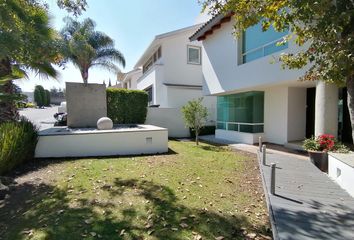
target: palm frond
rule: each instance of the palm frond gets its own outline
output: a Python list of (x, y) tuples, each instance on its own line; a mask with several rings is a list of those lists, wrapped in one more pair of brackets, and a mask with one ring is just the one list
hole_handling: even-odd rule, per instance
[(102, 49), (98, 51), (96, 56), (95, 61), (99, 62), (100, 61), (114, 61), (125, 67), (125, 59), (122, 53), (119, 51), (113, 48), (109, 48), (107, 49)]

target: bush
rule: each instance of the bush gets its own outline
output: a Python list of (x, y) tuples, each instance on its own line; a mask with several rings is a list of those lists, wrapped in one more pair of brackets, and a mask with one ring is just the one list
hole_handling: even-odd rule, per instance
[[(215, 133), (215, 131), (216, 127), (214, 126), (205, 126), (201, 128), (200, 131), (199, 135), (214, 135)], [(190, 127), (189, 131), (190, 129), (190, 134), (192, 138), (195, 138), (195, 133)]]
[(349, 152), (349, 149), (344, 145), (339, 142), (338, 141), (333, 135), (328, 134), (324, 134), (316, 137), (312, 136), (313, 137), (304, 140), (303, 144), (303, 148), (308, 151), (314, 151), (329, 152), (327, 151), (345, 153)]
[(43, 95), (45, 96), (44, 103), (45, 106), (50, 106), (51, 99), (50, 92), (51, 91), (45, 90), (44, 91), (45, 94)]
[(45, 105), (46, 101), (46, 94), (44, 89), (41, 85), (37, 85), (36, 87), (35, 85), (34, 96), (34, 100), (36, 103), (38, 107), (43, 107)]
[(28, 103), (26, 103), (25, 107), (28, 108), (35, 108), (36, 106), (34, 103), (30, 102)]
[(107, 113), (108, 117), (112, 119), (115, 124), (143, 124), (146, 120), (148, 100), (148, 95), (145, 91), (137, 90), (118, 89), (114, 88), (107, 88)]
[(6, 122), (0, 125), (0, 174), (6, 173), (15, 167), (26, 161), (32, 160), (34, 156), (35, 147), (37, 143), (38, 136), (36, 127), (29, 121), (23, 118), (18, 122)]

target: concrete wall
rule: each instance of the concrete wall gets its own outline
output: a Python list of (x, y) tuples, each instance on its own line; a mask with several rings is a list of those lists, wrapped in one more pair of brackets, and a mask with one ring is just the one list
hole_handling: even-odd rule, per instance
[[(148, 108), (147, 118), (145, 123), (155, 125), (161, 127), (167, 128), (169, 137), (174, 137), (178, 138), (185, 137), (190, 137), (189, 129), (185, 127), (185, 125), (180, 108)], [(215, 125), (215, 109), (208, 109), (209, 115), (206, 125)]]
[(307, 96), (306, 92), (306, 88), (300, 88), (288, 87), (288, 117), (287, 130), (288, 134), (287, 141), (305, 140), (306, 135), (306, 96)]
[(90, 84), (86, 85), (82, 83), (76, 83), (66, 82), (66, 89), (67, 111), (68, 112), (67, 123), (68, 127), (96, 127), (98, 119), (107, 116), (106, 92), (106, 86), (102, 84)]
[(150, 126), (142, 125), (147, 129), (129, 129), (122, 131), (123, 130), (94, 131), (81, 131), (78, 133), (71, 134), (45, 135), (40, 135), (38, 143), (36, 147), (35, 156), (37, 158), (68, 157), (108, 156), (123, 155), (153, 154), (160, 153), (164, 153), (168, 151), (168, 134), (166, 129)]
[(215, 133), (215, 137), (218, 138), (227, 140), (235, 142), (239, 142), (249, 144), (253, 144), (258, 143), (259, 139), (259, 137), (262, 137), (264, 140), (264, 133), (246, 133), (233, 131), (229, 131), (220, 129), (217, 129)]
[(167, 87), (167, 105), (172, 108), (179, 108), (185, 105), (188, 101), (202, 97), (203, 97), (203, 104), (208, 108), (216, 109), (216, 97), (214, 96), (203, 96), (203, 93), (201, 89), (195, 89), (179, 87)]
[[(301, 76), (303, 75), (306, 69), (300, 70), (282, 70), (280, 61), (273, 64), (271, 62), (278, 57), (281, 51), (255, 60), (251, 62), (243, 64), (240, 64), (239, 58), (240, 54), (239, 49), (239, 41), (234, 38), (233, 31), (233, 23), (231, 22), (222, 25), (220, 29), (216, 30), (203, 41), (203, 52), (202, 57), (203, 63), (202, 67), (205, 80), (205, 89), (207, 89), (206, 94), (215, 94), (235, 91), (247, 88), (271, 85), (297, 80)], [(290, 52), (297, 52), (298, 48), (290, 41), (289, 48), (283, 51)]]
[(354, 153), (350, 153), (348, 154), (329, 154), (329, 160), (328, 173), (329, 177), (336, 181), (340, 186), (344, 189), (353, 197), (354, 197), (354, 168), (348, 164), (344, 163), (345, 162), (338, 160), (341, 158), (346, 158), (348, 162), (353, 162), (354, 157)]

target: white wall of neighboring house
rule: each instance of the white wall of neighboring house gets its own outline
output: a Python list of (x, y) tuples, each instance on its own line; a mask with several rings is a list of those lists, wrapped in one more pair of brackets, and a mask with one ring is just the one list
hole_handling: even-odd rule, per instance
[(188, 64), (188, 46), (192, 46), (201, 48), (201, 43), (198, 41), (190, 42), (189, 38), (201, 25), (194, 26), (157, 36), (138, 62), (135, 67), (142, 67), (158, 48), (161, 47), (161, 58), (156, 61), (154, 65), (141, 76), (137, 81), (137, 89), (144, 90), (152, 86), (152, 105), (159, 105), (159, 108), (149, 108), (148, 116), (146, 122), (147, 123), (169, 128), (169, 137), (189, 137), (189, 130), (185, 128), (180, 109), (184, 105), (190, 100), (204, 97), (203, 104), (211, 111), (209, 125), (215, 125), (215, 117), (216, 97), (212, 96), (204, 96), (202, 88), (203, 80), (202, 66), (203, 60), (201, 58), (201, 64)]

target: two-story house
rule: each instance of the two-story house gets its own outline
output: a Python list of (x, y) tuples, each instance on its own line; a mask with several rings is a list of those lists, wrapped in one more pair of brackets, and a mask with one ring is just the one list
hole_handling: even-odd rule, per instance
[(210, 114), (206, 125), (215, 125), (216, 96), (207, 96), (203, 91), (202, 87), (204, 79), (202, 71), (203, 60), (201, 43), (198, 41), (190, 41), (189, 37), (203, 25), (199, 24), (156, 36), (135, 65), (134, 69), (142, 69), (142, 74), (137, 80), (136, 89), (145, 90), (149, 95), (149, 107), (146, 123), (160, 126), (168, 128), (170, 137), (187, 137), (190, 135), (189, 130), (185, 125), (181, 112), (181, 107), (185, 105), (188, 101), (202, 97), (204, 106), (208, 108)]
[(219, 14), (215, 16), (199, 28), (190, 38), (191, 42), (199, 41), (202, 45), (203, 73), (205, 79), (203, 83), (204, 92), (208, 95), (217, 96), (217, 123), (216, 138), (225, 139), (253, 144), (257, 142), (260, 135), (266, 141), (279, 144), (285, 144), (302, 140), (306, 137), (325, 133), (337, 136), (344, 140), (351, 141), (349, 120), (346, 102), (345, 91), (333, 85), (326, 84), (321, 81), (299, 81), (300, 77), (304, 75), (306, 69), (296, 70), (283, 69), (278, 59), (279, 55), (284, 52), (290, 52), (295, 53), (299, 51), (299, 47), (293, 42), (289, 42), (283, 45), (278, 44), (288, 32), (277, 32), (271, 28), (267, 31), (263, 32), (260, 24), (251, 27), (244, 31), (239, 38), (235, 38), (232, 15)]
[[(134, 68), (142, 68), (142, 74), (137, 82), (137, 89), (144, 90), (149, 93), (150, 104), (164, 108), (178, 108), (186, 104), (190, 100), (203, 96), (202, 89), (203, 78), (202, 69), (201, 43), (197, 41), (189, 42), (189, 36), (195, 32), (201, 25), (200, 24), (159, 35), (157, 35), (137, 62)], [(212, 100), (205, 96), (205, 105), (211, 105)]]

